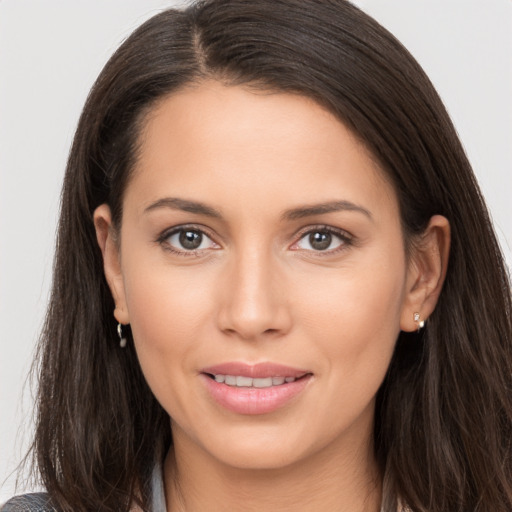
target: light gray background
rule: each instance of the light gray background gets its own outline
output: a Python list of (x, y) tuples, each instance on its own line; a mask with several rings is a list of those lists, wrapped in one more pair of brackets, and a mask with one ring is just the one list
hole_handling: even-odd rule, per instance
[[(14, 493), (13, 471), (27, 447), (31, 432), (32, 399), (29, 386), (25, 386), (24, 400), (22, 393), (38, 332), (41, 326), (49, 289), (60, 186), (69, 147), (82, 105), (95, 78), (110, 55), (124, 38), (143, 21), (163, 8), (178, 3), (167, 0), (0, 0), (0, 503)], [(448, 107), (485, 194), (509, 265), (512, 261), (512, 64), (512, 0), (360, 0), (355, 2), (393, 32), (411, 51), (425, 68)]]

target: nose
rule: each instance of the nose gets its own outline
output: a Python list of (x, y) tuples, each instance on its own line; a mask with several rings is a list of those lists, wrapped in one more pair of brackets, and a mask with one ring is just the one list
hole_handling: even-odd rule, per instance
[(221, 284), (218, 320), (219, 327), (223, 332), (247, 340), (254, 340), (271, 337), (278, 337), (288, 332), (292, 323), (291, 314), (288, 304), (287, 290), (282, 274), (279, 270), (279, 263), (270, 255), (256, 249), (233, 256), (233, 260), (227, 269)]

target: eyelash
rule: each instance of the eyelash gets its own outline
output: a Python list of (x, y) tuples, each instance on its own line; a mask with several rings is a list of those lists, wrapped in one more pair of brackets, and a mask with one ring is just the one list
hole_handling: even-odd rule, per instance
[[(317, 225), (313, 226), (309, 226), (300, 231), (297, 236), (297, 241), (292, 244), (292, 250), (309, 252), (321, 257), (324, 256), (329, 256), (345, 250), (349, 247), (354, 244), (354, 237), (347, 232), (343, 230), (324, 225)], [(188, 231), (192, 232), (196, 232), (208, 238), (211, 242), (219, 247), (212, 237), (204, 227), (195, 225), (180, 225), (172, 228), (163, 232), (156, 240), (164, 249), (178, 255), (187, 257), (194, 256), (199, 257), (206, 249), (184, 250), (177, 249), (167, 241), (171, 236)], [(295, 248), (305, 237), (310, 236), (315, 233), (325, 233), (336, 236), (341, 242), (339, 246), (334, 249), (316, 250)]]
[(191, 232), (197, 232), (211, 240), (212, 244), (218, 245), (213, 239), (213, 238), (204, 227), (196, 225), (180, 225), (165, 231), (157, 238), (156, 242), (160, 244), (165, 250), (178, 255), (187, 257), (194, 256), (196, 257), (201, 256), (205, 249), (188, 250), (184, 249), (182, 250), (178, 249), (169, 243), (168, 240), (171, 236), (188, 231)]
[[(355, 243), (354, 237), (346, 231), (326, 225), (316, 225), (312, 226), (309, 226), (300, 231), (296, 242), (292, 246), (292, 247), (296, 246), (308, 236), (317, 233), (326, 233), (330, 235), (333, 235), (338, 238), (341, 242), (339, 246), (333, 249), (320, 250), (316, 250), (303, 249), (303, 251), (310, 253), (314, 253), (315, 257), (325, 257), (337, 254), (347, 249)], [(298, 248), (293, 250), (299, 251), (302, 249)]]

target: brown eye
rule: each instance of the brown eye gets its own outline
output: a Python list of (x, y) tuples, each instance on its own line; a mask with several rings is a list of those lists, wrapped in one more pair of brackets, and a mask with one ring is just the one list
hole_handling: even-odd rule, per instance
[(312, 248), (316, 250), (321, 251), (328, 249), (330, 246), (332, 241), (332, 237), (331, 233), (325, 232), (314, 232), (309, 235), (309, 243)]
[(203, 235), (201, 232), (189, 230), (183, 230), (179, 232), (179, 242), (183, 248), (189, 250), (193, 250), (198, 249), (201, 245), (203, 239)]
[(343, 231), (334, 230), (334, 228), (317, 228), (304, 233), (297, 243), (294, 245), (293, 249), (305, 250), (315, 252), (333, 252), (351, 244), (351, 237)]
[(219, 247), (212, 239), (201, 230), (184, 227), (182, 228), (177, 228), (161, 236), (159, 240), (161, 244), (178, 253), (183, 253), (213, 249), (218, 249)]

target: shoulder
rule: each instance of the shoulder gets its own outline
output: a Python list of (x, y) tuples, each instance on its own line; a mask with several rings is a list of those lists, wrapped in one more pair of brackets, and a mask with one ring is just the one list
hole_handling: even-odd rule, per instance
[(51, 503), (50, 496), (46, 493), (31, 493), (14, 497), (2, 506), (0, 508), (0, 512), (56, 512), (57, 510)]

